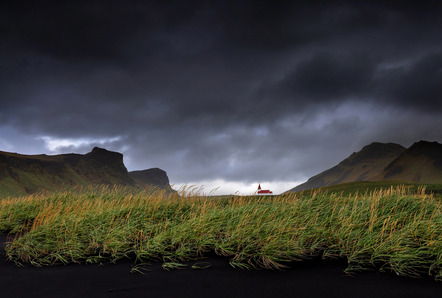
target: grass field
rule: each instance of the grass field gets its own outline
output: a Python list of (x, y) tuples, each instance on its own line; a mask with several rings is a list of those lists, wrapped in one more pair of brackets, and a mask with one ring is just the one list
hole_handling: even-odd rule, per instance
[(411, 192), (405, 185), (350, 195), (317, 191), (268, 197), (257, 196), (217, 198), (201, 196), (189, 189), (181, 195), (166, 195), (163, 191), (145, 192), (122, 188), (93, 188), (60, 192), (53, 194), (41, 194), (0, 200), (0, 232), (16, 234), (16, 238), (5, 247), (8, 258), (18, 264), (30, 263), (36, 266), (60, 264), (113, 262), (127, 258), (135, 260), (134, 271), (142, 270), (147, 262), (162, 261), (164, 269), (180, 268), (186, 260), (201, 260), (201, 268), (206, 266), (203, 257), (213, 254), (225, 256), (233, 267), (282, 269), (289, 263), (317, 257), (328, 258), (347, 258), (349, 273), (370, 269), (394, 272), (399, 275), (414, 277), (430, 276), (438, 281), (442, 281), (442, 200), (427, 193), (421, 188)]

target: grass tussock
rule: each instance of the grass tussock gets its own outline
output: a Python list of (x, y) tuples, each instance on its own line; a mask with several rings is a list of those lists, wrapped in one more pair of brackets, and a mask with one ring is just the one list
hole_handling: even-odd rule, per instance
[(5, 247), (8, 258), (18, 264), (25, 262), (38, 266), (58, 264), (114, 262), (126, 258), (135, 259), (137, 264), (163, 260), (165, 269), (181, 268), (183, 261), (198, 260), (212, 253), (228, 257), (232, 266), (240, 268), (262, 268), (281, 269), (290, 262), (321, 256), (325, 258), (346, 258), (348, 262), (347, 272), (376, 268), (411, 277), (431, 276), (442, 281), (442, 211), (441, 200), (425, 193), (425, 189), (409, 195), (404, 186), (348, 196), (316, 191), (307, 195), (292, 194), (269, 197), (239, 197), (215, 198), (199, 195), (191, 189), (184, 190), (181, 196), (168, 194), (162, 191), (150, 192), (136, 191), (120, 188), (88, 189), (0, 200), (0, 231), (16, 234), (16, 238)]

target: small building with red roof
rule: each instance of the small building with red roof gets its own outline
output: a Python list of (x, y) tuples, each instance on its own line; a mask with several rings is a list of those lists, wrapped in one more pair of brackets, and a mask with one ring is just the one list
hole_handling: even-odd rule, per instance
[(260, 194), (272, 194), (273, 192), (269, 190), (265, 190), (261, 189), (261, 188), (260, 184), (259, 184), (257, 193)]

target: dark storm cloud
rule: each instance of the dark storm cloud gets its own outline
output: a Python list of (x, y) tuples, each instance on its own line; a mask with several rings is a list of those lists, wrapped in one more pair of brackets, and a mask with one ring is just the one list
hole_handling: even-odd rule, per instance
[(134, 35), (138, 33), (138, 28), (142, 28), (143, 39), (138, 41), (145, 51), (149, 46), (156, 46), (155, 42), (160, 42), (163, 38), (162, 34), (167, 32), (170, 28), (179, 26), (193, 10), (192, 5), (181, 4), (177, 0), (174, 4), (160, 3), (163, 1), (127, 1), (123, 4), (119, 1), (41, 1), (37, 2), (29, 1), (9, 1), (5, 6), (2, 14), (3, 34), (9, 43), (25, 47), (31, 51), (57, 58), (83, 62), (92, 60), (98, 62), (107, 60), (117, 63), (124, 59), (127, 50), (126, 45)]
[(379, 92), (379, 97), (397, 106), (408, 107), (416, 109), (421, 109), (430, 112), (440, 113), (442, 109), (442, 51), (431, 53), (417, 60), (407, 64), (394, 67), (381, 71), (378, 78)]
[(375, 59), (368, 54), (348, 53), (343, 57), (339, 54), (325, 53), (318, 53), (298, 63), (280, 80), (271, 86), (269, 90), (260, 90), (261, 94), (267, 94), (271, 96), (278, 94), (282, 99), (284, 98), (294, 107), (302, 108), (306, 106), (329, 104), (351, 100), (367, 100), (402, 109), (413, 109), (439, 113), (442, 109), (442, 50), (438, 52), (432, 52), (415, 60), (406, 61), (396, 65), (388, 65), (388, 60)]
[(279, 82), (276, 88), (286, 94), (280, 94), (299, 103), (322, 103), (332, 101), (340, 101), (348, 99), (350, 97), (364, 97), (369, 91), (372, 86), (373, 75), (376, 65), (374, 61), (365, 55), (356, 55), (352, 53), (348, 54), (343, 57), (329, 53), (317, 53), (312, 57), (300, 62)]
[[(195, 1), (50, 1), (7, 1), (0, 8), (0, 31), (2, 43), (0, 49), (0, 116), (1, 146), (21, 152), (20, 144), (26, 139), (26, 152), (33, 146), (39, 152), (44, 144), (54, 152), (87, 152), (95, 145), (123, 152), (129, 169), (160, 167), (166, 169), (174, 183), (219, 179), (248, 182), (260, 180), (300, 181), (337, 163), (352, 152), (373, 141), (397, 142), (406, 145), (421, 139), (441, 141), (441, 136), (433, 127), (441, 127), (442, 70), (441, 5), (436, 1), (372, 1), (364, 3), (357, 1)], [(409, 118), (420, 118), (419, 123), (409, 123)], [(407, 125), (409, 134), (398, 131)]]

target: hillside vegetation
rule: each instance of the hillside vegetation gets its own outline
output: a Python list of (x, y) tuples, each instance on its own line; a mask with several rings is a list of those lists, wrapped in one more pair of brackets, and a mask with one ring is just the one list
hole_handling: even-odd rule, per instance
[(303, 191), (299, 192), (308, 194), (320, 191), (326, 193), (342, 195), (366, 195), (372, 192), (381, 191), (386, 191), (392, 188), (404, 187), (409, 194), (414, 194), (422, 192), (422, 191), (435, 197), (442, 197), (442, 184), (425, 184), (402, 181), (358, 181), (323, 187)]
[(129, 258), (135, 260), (134, 271), (143, 271), (149, 262), (162, 260), (164, 270), (185, 266), (183, 262), (193, 260), (195, 268), (203, 268), (211, 265), (204, 262), (204, 257), (213, 254), (226, 257), (233, 267), (282, 269), (286, 266), (296, 266), (296, 262), (312, 258), (344, 258), (348, 260), (347, 273), (370, 269), (392, 272), (405, 276), (428, 276), (442, 281), (442, 201), (423, 191), (409, 193), (407, 188), (399, 186), (360, 195), (346, 195), (318, 191), (307, 194), (291, 194), (269, 197), (248, 196), (216, 199), (195, 195), (170, 195), (163, 190), (155, 193), (135, 192), (122, 188), (65, 192), (49, 195), (33, 195), (16, 199), (0, 199), (0, 231), (16, 234), (14, 240), (6, 245), (7, 258), (18, 264), (30, 263), (36, 266), (76, 263), (98, 263)]
[(143, 188), (150, 186), (161, 187), (173, 193), (166, 172), (158, 168), (141, 171), (132, 172), (128, 172), (123, 162), (123, 155), (117, 152), (109, 151), (105, 149), (95, 147), (92, 151), (86, 154), (64, 154), (48, 156), (49, 155), (23, 155), (14, 153), (0, 152), (0, 197), (17, 196), (26, 195), (38, 192), (47, 191), (57, 191), (61, 189), (68, 189), (72, 187), (77, 187), (93, 185), (116, 185), (130, 187), (136, 186)]
[(413, 144), (410, 148), (405, 148), (400, 145), (391, 143), (373, 143), (364, 147), (361, 151), (354, 153), (342, 161), (337, 165), (312, 177), (306, 182), (299, 185), (286, 192), (293, 192), (324, 187), (352, 182), (365, 181), (392, 181), (393, 185), (397, 181), (406, 181), (406, 183), (429, 184), (442, 184), (442, 144), (434, 142), (421, 141)]

